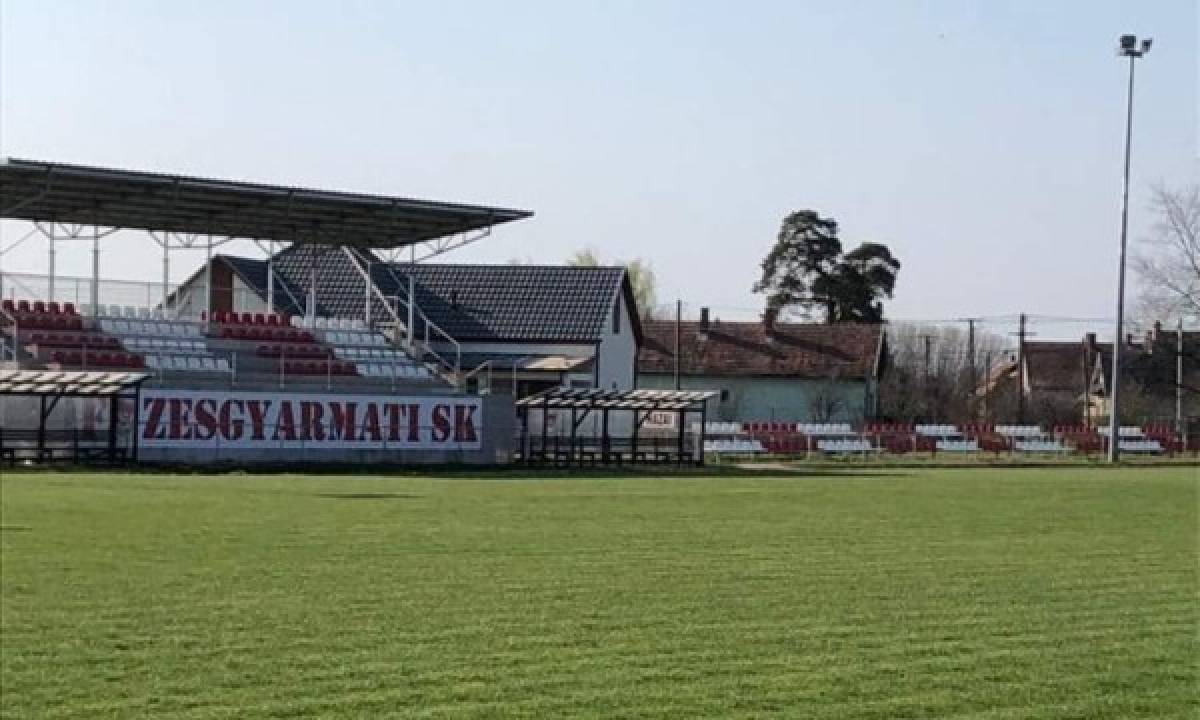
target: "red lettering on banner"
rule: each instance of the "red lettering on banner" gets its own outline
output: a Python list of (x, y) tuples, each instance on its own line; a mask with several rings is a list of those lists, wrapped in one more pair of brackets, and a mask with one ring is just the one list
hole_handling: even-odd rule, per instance
[(374, 442), (382, 442), (382, 436), (378, 405), (373, 403), (367, 403), (362, 425), (362, 433), (360, 440), (368, 440)]
[[(265, 439), (265, 418), (273, 402), (269, 400), (251, 400), (246, 403), (251, 419), (252, 431), (251, 440), (261, 440)], [(236, 402), (241, 410), (241, 401), (230, 401)], [(240, 422), (239, 424), (238, 436), (241, 437)]]
[(322, 402), (312, 401), (301, 401), (301, 440), (324, 441), (325, 437), (325, 429), (323, 421), (324, 409)]
[(162, 439), (162, 434), (161, 419), (166, 403), (164, 398), (157, 397), (145, 399), (147, 417), (142, 436), (145, 439)]
[(280, 408), (273, 439), (278, 440), (296, 440), (296, 435), (295, 420), (291, 401), (287, 400), (283, 400), (280, 404)]
[(474, 442), (478, 440), (475, 428), (475, 422), (474, 415), (479, 406), (472, 405), (455, 405), (455, 425), (454, 442)]
[[(219, 412), (219, 426), (221, 436), (227, 441), (237, 441), (243, 436), (244, 420), (240, 418), (243, 411), (243, 403), (239, 400), (230, 399), (222, 403)], [(238, 412), (238, 417), (234, 418), (231, 413), (235, 407)]]
[(216, 406), (215, 401), (210, 398), (203, 398), (196, 401), (194, 406), (196, 430), (195, 437), (200, 440), (209, 440), (213, 438), (217, 429)]
[(434, 442), (443, 443), (449, 438), (451, 431), (450, 417), (451, 409), (449, 405), (444, 404), (434, 405), (432, 417), (431, 440)]
[(419, 430), (420, 432), (420, 404), (412, 403), (406, 406), (408, 410), (407, 414), (408, 424), (408, 441), (412, 443), (419, 443), (420, 439)]
[(330, 402), (331, 414), (331, 423), (329, 431), (329, 440), (344, 440), (353, 441), (355, 437), (355, 424), (357, 403), (352, 402)]
[(191, 400), (184, 398), (170, 398), (169, 403), (169, 429), (168, 438), (173, 439), (192, 439), (190, 419)]
[(388, 436), (388, 441), (396, 443), (400, 442), (400, 424), (401, 406), (396, 403), (387, 403), (385, 406), (387, 420)]

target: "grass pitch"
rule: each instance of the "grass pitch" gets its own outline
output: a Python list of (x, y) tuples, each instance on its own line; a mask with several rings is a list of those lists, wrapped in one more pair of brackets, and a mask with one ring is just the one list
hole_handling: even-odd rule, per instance
[(1194, 717), (1198, 716), (1198, 469), (1177, 468), (900, 470), (764, 477), (462, 479), (301, 476), (194, 476), (23, 474), (3, 477), (0, 522), (0, 715), (6, 718), (525, 717), (1071, 718)]

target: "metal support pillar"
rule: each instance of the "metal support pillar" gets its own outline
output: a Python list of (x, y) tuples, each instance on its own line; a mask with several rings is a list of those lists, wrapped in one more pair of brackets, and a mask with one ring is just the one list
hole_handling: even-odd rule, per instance
[(371, 328), (371, 316), (372, 294), (373, 285), (371, 277), (371, 264), (367, 260), (366, 267), (366, 275), (364, 279), (364, 322), (366, 327)]
[(90, 297), (90, 303), (93, 309), (92, 312), (96, 314), (99, 301), (100, 257), (99, 241), (100, 237), (99, 228), (93, 224), (92, 277)]
[(274, 298), (274, 288), (275, 284), (274, 279), (273, 259), (275, 254), (274, 245), (274, 241), (270, 241), (268, 248), (268, 255), (266, 263), (267, 275), (267, 309), (270, 314), (276, 312)]
[(54, 231), (54, 226), (52, 221), (50, 233), (46, 235), (48, 246), (48, 260), (47, 271), (48, 281), (47, 300), (54, 300), (55, 294), (56, 254)]
[(204, 312), (211, 322), (212, 316), (212, 249), (213, 243), (211, 234), (207, 235), (206, 251), (205, 274), (205, 289)]
[(411, 354), (415, 351), (415, 279), (411, 272), (409, 273), (408, 296), (408, 330), (409, 348)]
[(170, 266), (169, 253), (169, 242), (163, 242), (162, 275), (162, 307), (164, 314), (167, 313), (169, 301), (169, 270)]
[(119, 409), (118, 404), (118, 396), (115, 394), (110, 396), (108, 436), (107, 449), (108, 461), (110, 465), (116, 465), (117, 447), (117, 430)]
[(312, 252), (308, 258), (308, 307), (305, 313), (310, 323), (317, 317), (317, 248), (313, 247)]
[(685, 438), (686, 410), (682, 409), (678, 411), (677, 419), (678, 423), (677, 448), (677, 464), (682, 464), (684, 455), (685, 443)]

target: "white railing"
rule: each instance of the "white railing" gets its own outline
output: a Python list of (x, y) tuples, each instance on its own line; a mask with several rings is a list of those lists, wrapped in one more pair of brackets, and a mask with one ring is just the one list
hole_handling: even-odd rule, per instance
[[(415, 299), (398, 295), (386, 296), (370, 276), (369, 269), (362, 267), (353, 253), (347, 247), (343, 249), (350, 261), (389, 313), (394, 330), (393, 340), (399, 340), (398, 333), (402, 327), (411, 352), (415, 351), (417, 339), (406, 317), (402, 317), (401, 310), (407, 315), (411, 313), (423, 326), (423, 336), (421, 340), (421, 356), (413, 358), (423, 363), (425, 354), (433, 357), (444, 370), (451, 373), (456, 386), (461, 387), (466, 378), (461, 373), (461, 346), (458, 341), (429, 318), (415, 303)], [(434, 348), (430, 330), (440, 341), (453, 347), (454, 357), (453, 363)], [(406, 294), (411, 287), (412, 283), (404, 283), (390, 264), (383, 264), (383, 268), (391, 277), (397, 287), (405, 288)]]
[(5, 319), (12, 329), (10, 338), (6, 333), (0, 333), (0, 361), (14, 362), (19, 370), (20, 358), (20, 338), (18, 318), (0, 306), (0, 318)]

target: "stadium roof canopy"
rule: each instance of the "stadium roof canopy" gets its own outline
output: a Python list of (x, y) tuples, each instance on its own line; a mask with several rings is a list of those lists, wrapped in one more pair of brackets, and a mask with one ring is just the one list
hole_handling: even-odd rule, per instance
[(533, 215), (527, 211), (366, 194), (320, 190), (6, 158), (0, 159), (0, 217), (47, 223), (75, 224), (187, 234), (384, 249), (405, 246), (486, 228)]
[(659, 410), (682, 411), (703, 409), (705, 401), (717, 395), (712, 391), (686, 391), (643, 389), (624, 391), (597, 389), (576, 389), (556, 387), (520, 400), (515, 404), (519, 407), (536, 408), (589, 410), (593, 409), (651, 411)]
[(61, 371), (35, 370), (0, 370), (0, 395), (67, 396), (114, 396), (135, 390), (150, 376), (143, 372)]

